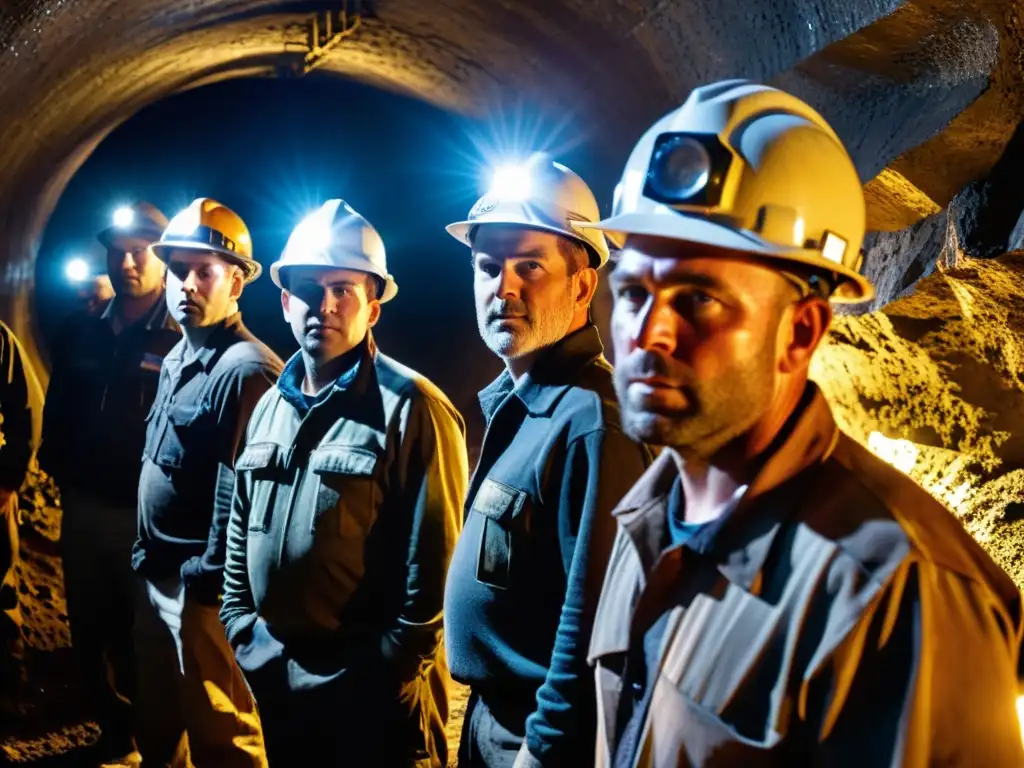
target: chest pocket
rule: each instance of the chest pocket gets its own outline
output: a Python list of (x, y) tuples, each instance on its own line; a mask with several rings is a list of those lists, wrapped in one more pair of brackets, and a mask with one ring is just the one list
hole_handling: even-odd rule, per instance
[(180, 469), (188, 462), (195, 465), (206, 464), (214, 459), (215, 451), (215, 432), (212, 413), (202, 402), (173, 403), (165, 407), (161, 415), (159, 407), (154, 417), (156, 421), (153, 439), (146, 442), (157, 444), (147, 446), (147, 452), (155, 463), (163, 468)]
[(269, 442), (248, 444), (235, 463), (235, 470), (240, 483), (245, 483), (249, 498), (249, 531), (265, 533), (268, 529), (275, 492), (278, 486), (279, 472), (278, 460), (279, 448), (277, 444)]
[(477, 578), (480, 582), (499, 589), (508, 589), (510, 582), (514, 523), (520, 517), (527, 499), (527, 492), (488, 478), (483, 481), (470, 510), (483, 517), (477, 564)]
[(376, 490), (375, 473), (378, 457), (373, 450), (352, 446), (322, 445), (310, 455), (309, 468), (316, 476), (316, 503), (310, 523), (310, 532), (333, 533), (343, 538), (363, 540), (376, 520)]

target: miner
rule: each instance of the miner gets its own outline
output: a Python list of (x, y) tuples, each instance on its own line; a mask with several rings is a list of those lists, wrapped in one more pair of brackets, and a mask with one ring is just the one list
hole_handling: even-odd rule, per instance
[(611, 276), (616, 388), (628, 434), (666, 449), (615, 510), (618, 529), (590, 644), (598, 688), (597, 765), (633, 767), (815, 765), (839, 766), (1024, 765), (1015, 701), (1022, 629), (1020, 596), (1015, 586), (937, 501), (838, 429), (820, 389), (808, 379), (808, 367), (832, 320), (832, 303), (870, 300), (873, 288), (859, 272), (866, 213), (860, 179), (838, 136), (808, 104), (774, 89), (736, 79), (697, 88), (680, 108), (655, 123), (636, 145), (623, 173), (612, 217), (583, 231), (603, 231), (621, 250)]
[(32, 459), (39, 445), (42, 419), (43, 393), (31, 364), (18, 340), (7, 325), (0, 321), (0, 712), (10, 716), (16, 708), (23, 681), (20, 664), (23, 647), (21, 611), (19, 605), (19, 582), (17, 570), (19, 551), (19, 505), (18, 494), (29, 470)]
[(229, 529), (223, 620), (232, 646), (259, 705), (271, 765), (431, 766), (447, 767), (446, 723), (448, 673), (442, 646), (443, 587), (450, 557), (459, 529), (468, 471), (463, 419), (444, 394), (427, 379), (381, 353), (372, 333), (384, 305), (397, 295), (397, 284), (387, 269), (384, 243), (374, 227), (341, 199), (331, 199), (296, 226), (280, 259), (271, 266), (271, 278), (281, 289), (282, 312), (299, 345), (274, 388), (263, 397), (253, 414), (237, 466), (238, 479)]
[(115, 212), (114, 222), (97, 236), (106, 249), (107, 272), (115, 294), (98, 314), (88, 310), (72, 313), (61, 326), (51, 346), (52, 369), (46, 396), (39, 461), (42, 469), (53, 477), (60, 491), (62, 514), (60, 545), (72, 646), (83, 696), (102, 732), (94, 751), (96, 759), (114, 761), (134, 752), (134, 663), (132, 633), (136, 580), (129, 564), (137, 530), (137, 495), (147, 416), (155, 398), (163, 358), (182, 337), (163, 300), (165, 267), (149, 248), (169, 222), (162, 212), (149, 203), (140, 202)]
[(584, 765), (594, 741), (593, 680), (586, 663), (587, 646), (600, 586), (614, 534), (612, 508), (649, 464), (649, 452), (624, 434), (614, 396), (612, 373), (589, 309), (609, 250), (602, 233), (576, 231), (574, 223), (599, 219), (597, 202), (586, 184), (575, 172), (539, 153), (522, 165), (497, 168), (490, 191), (474, 205), (467, 220), (450, 225), (447, 231), (471, 248), (477, 323), (484, 342), (505, 366), (501, 374), (478, 395), (488, 426), (467, 498), (464, 530), (454, 553), (445, 594), (446, 638), (453, 677), (473, 688), (462, 732), (459, 765), (463, 768)]
[(237, 304), (244, 287), (260, 275), (247, 226), (235, 212), (211, 198), (199, 198), (172, 219), (152, 250), (167, 264), (166, 305), (183, 330), (184, 337), (165, 357), (143, 449), (138, 505), (138, 536), (131, 563), (142, 579), (137, 610), (139, 740), (144, 764), (186, 766), (186, 751), (196, 767), (266, 766), (254, 704), (229, 647), (219, 615), (228, 520), (242, 435), (257, 401), (273, 385), (283, 365), (276, 355), (245, 328)]

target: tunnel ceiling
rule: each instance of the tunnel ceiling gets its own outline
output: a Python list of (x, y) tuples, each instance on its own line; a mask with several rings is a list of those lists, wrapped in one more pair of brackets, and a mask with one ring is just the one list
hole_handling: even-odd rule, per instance
[[(766, 80), (790, 89), (819, 108), (846, 141), (867, 185), (870, 229), (903, 229), (938, 211), (965, 185), (985, 175), (998, 159), (1017, 124), (1020, 111), (1021, 1), (899, 3), (892, 0), (735, 0), (666, 2), (662, 0), (389, 0), (323, 3), (253, 0), (8, 0), (0, 12), (0, 211), (6, 258), (0, 282), (0, 309), (22, 335), (30, 338), (29, 309), (32, 261), (39, 234), (68, 178), (108, 131), (146, 104), (181, 90), (225, 78), (249, 75), (300, 76), (313, 21), (345, 8), (360, 26), (321, 60), (320, 69), (414, 95), (450, 109), (480, 114), (499, 104), (523, 101), (557, 114), (568, 110), (576, 124), (593, 126), (590, 140), (617, 168), (640, 131), (702, 81), (737, 76)], [(225, 104), (225, 110), (244, 110), (246, 105)]]

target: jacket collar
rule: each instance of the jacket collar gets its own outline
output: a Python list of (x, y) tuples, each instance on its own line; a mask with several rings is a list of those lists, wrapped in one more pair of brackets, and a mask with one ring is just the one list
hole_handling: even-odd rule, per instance
[(285, 365), (277, 381), (277, 385), (282, 397), (298, 411), (304, 414), (309, 410), (311, 401), (321, 402), (332, 396), (335, 392), (348, 390), (356, 381), (361, 368), (368, 357), (367, 346), (373, 342), (369, 337), (345, 355), (349, 356), (345, 369), (330, 386), (328, 390), (313, 398), (308, 398), (302, 390), (306, 370), (301, 351), (296, 351)]
[[(767, 452), (767, 458), (742, 497), (729, 513), (698, 533), (687, 545), (700, 552), (708, 552), (718, 560), (720, 571), (733, 582), (750, 591), (758, 592), (760, 574), (778, 530), (796, 505), (805, 486), (798, 477), (803, 471), (826, 460), (836, 446), (839, 434), (827, 402), (815, 384), (809, 382), (800, 406)], [(657, 562), (667, 538), (668, 494), (680, 474), (670, 451), (664, 451), (612, 512), (633, 540), (644, 566), (648, 571)]]
[(603, 355), (603, 348), (598, 330), (595, 325), (589, 324), (565, 337), (542, 353), (533, 367), (515, 387), (507, 370), (502, 372), (491, 384), (479, 393), (479, 400), (488, 421), (509, 392), (514, 392), (532, 416), (542, 416), (550, 413), (567, 390), (571, 387), (585, 367)]
[[(162, 328), (174, 330), (178, 330), (178, 326), (170, 315), (163, 295), (162, 295), (147, 312), (129, 327), (141, 327), (148, 331)], [(103, 310), (98, 317), (108, 323), (112, 323), (120, 306), (120, 300), (115, 296), (107, 301)]]
[(303, 419), (307, 425), (302, 429), (308, 429), (312, 435), (319, 435), (332, 424), (343, 419), (354, 421), (381, 433), (387, 429), (384, 402), (380, 387), (377, 367), (382, 362), (372, 334), (368, 333), (362, 348), (362, 354), (355, 366), (354, 375), (340, 377), (332, 386), (328, 394), (313, 405)]
[[(252, 338), (242, 321), (240, 312), (236, 312), (221, 323), (209, 336), (204, 344), (188, 362), (188, 365), (199, 364), (205, 372), (209, 372), (220, 357), (221, 353), (240, 339)], [(175, 364), (180, 363), (185, 359), (187, 351), (187, 339), (183, 338), (175, 346), (167, 356), (166, 360)]]

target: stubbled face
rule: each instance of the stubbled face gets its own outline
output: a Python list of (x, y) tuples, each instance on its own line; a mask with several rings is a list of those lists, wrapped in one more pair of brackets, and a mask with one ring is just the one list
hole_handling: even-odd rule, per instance
[(236, 311), (238, 298), (244, 284), (244, 277), (240, 268), (213, 252), (177, 249), (170, 252), (167, 257), (166, 301), (169, 311), (181, 327), (202, 328), (222, 322)]
[(360, 344), (379, 319), (380, 301), (371, 297), (371, 282), (374, 278), (363, 272), (343, 269), (328, 269), (312, 267), (290, 267), (284, 274), (286, 290), (282, 292), (282, 306), (285, 318), (302, 350), (316, 361), (328, 361), (348, 352)]
[(165, 269), (163, 264), (150, 249), (150, 241), (142, 238), (120, 236), (113, 239), (107, 251), (107, 265), (110, 282), (116, 294), (132, 297), (146, 296), (154, 293), (162, 287)]
[(712, 253), (694, 246), (656, 238), (631, 237), (621, 253), (610, 279), (614, 300), (612, 331), (615, 356), (615, 383), (626, 430), (634, 439), (708, 456), (755, 424), (770, 408), (777, 383), (780, 328), (788, 286), (777, 272), (741, 256), (724, 252)]
[(568, 262), (558, 247), (558, 235), (519, 227), (484, 225), (477, 232), (473, 245), (474, 288), (478, 327), (482, 339), (495, 354), (505, 360), (518, 358), (557, 343), (568, 333), (576, 311), (577, 275), (570, 275)]

